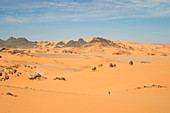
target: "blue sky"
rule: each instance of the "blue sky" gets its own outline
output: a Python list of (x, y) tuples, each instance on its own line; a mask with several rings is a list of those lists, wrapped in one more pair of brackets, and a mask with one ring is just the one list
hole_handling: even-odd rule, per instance
[(88, 39), (94, 36), (99, 37), (103, 37), (108, 38), (114, 40), (124, 40), (137, 42), (152, 43), (170, 43), (170, 0), (0, 0), (0, 38), (5, 40), (12, 36), (17, 37), (25, 37), (30, 40), (47, 40), (52, 41), (77, 39), (80, 38)]

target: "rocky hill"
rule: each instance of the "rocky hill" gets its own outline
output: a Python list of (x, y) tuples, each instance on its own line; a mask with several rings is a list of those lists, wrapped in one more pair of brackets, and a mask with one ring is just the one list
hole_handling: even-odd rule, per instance
[(88, 42), (84, 41), (81, 37), (78, 41), (71, 40), (63, 47), (80, 47)]
[(91, 41), (88, 42), (83, 46), (86, 47), (92, 46), (98, 44), (98, 46), (103, 47), (115, 47), (120, 48), (120, 46), (112, 41), (104, 38), (98, 37), (93, 37)]
[(143, 43), (139, 43), (124, 41), (110, 40), (105, 38), (99, 37), (93, 37), (87, 40), (84, 40), (81, 38), (76, 41), (72, 40), (68, 41), (59, 41), (55, 42), (45, 41), (31, 42), (24, 38), (19, 38), (17, 39), (13, 37), (10, 37), (8, 40), (4, 41), (5, 40), (0, 40), (0, 48), (4, 47), (7, 48), (33, 48), (42, 49), (42, 53), (44, 48), (45, 49), (46, 49), (54, 51), (54, 53), (58, 53), (85, 54), (95, 53), (96, 54), (104, 54), (102, 53), (109, 55), (135, 55), (146, 56), (144, 55), (151, 56), (155, 56), (153, 55), (162, 56), (169, 56), (170, 54), (170, 44), (155, 44), (149, 43), (151, 44)]
[(13, 37), (11, 37), (5, 41), (4, 40), (0, 40), (0, 47), (3, 48), (1, 47), (10, 48), (32, 48), (36, 47), (36, 42), (31, 42), (24, 38), (19, 38), (17, 39)]
[(101, 54), (116, 55), (130, 55), (153, 56), (169, 56), (170, 54), (170, 44), (161, 44), (143, 43), (138, 43), (126, 41), (124, 41), (110, 40), (105, 38), (99, 37), (93, 37), (85, 41), (84, 42), (84, 43), (79, 44), (80, 40), (76, 41), (72, 41), (74, 40), (68, 42), (65, 47), (73, 47), (66, 51), (73, 51), (70, 53), (79, 53), (77, 54), (86, 53), (84, 54), (92, 53)]
[(81, 38), (76, 41), (72, 40), (71, 40), (67, 42), (62, 41), (56, 42), (43, 41), (39, 41), (37, 44), (38, 47), (47, 48), (58, 48), (73, 47), (90, 47), (96, 45), (96, 44), (101, 47), (115, 47), (120, 48), (120, 46), (112, 41), (108, 39), (97, 37), (93, 37), (92, 40), (88, 41), (86, 41)]
[(65, 46), (66, 45), (63, 41), (59, 41), (56, 45), (55, 43), (55, 48), (60, 48)]

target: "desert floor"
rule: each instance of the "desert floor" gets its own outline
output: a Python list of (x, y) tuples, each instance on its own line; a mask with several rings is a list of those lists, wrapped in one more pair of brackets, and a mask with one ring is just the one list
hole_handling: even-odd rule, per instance
[[(11, 75), (9, 80), (4, 81), (0, 81), (0, 113), (170, 113), (170, 56), (118, 56), (96, 55), (91, 54), (85, 55), (52, 54), (35, 54), (40, 57), (20, 56), (2, 53), (2, 57), (0, 60), (1, 64), (8, 66), (18, 64), (21, 66), (16, 70), (19, 71), (23, 74), (18, 77)], [(47, 78), (48, 79), (34, 80), (29, 80), (28, 77), (36, 72)], [(56, 77), (63, 77), (67, 80), (52, 80)], [(36, 66), (36, 68), (31, 69), (23, 65)], [(130, 60), (134, 61), (134, 65), (130, 66), (129, 62)], [(116, 67), (109, 67), (110, 63), (116, 64)], [(93, 67), (97, 67), (96, 71), (91, 70)], [(9, 92), (15, 95), (13, 96), (6, 94)], [(101, 64), (104, 66), (97, 66)], [(108, 93), (110, 90), (110, 96)]]

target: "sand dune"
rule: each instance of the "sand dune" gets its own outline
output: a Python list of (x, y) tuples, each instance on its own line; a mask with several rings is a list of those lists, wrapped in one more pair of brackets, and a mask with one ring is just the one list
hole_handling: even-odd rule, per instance
[[(119, 51), (125, 48), (117, 48), (96, 46), (73, 48), (75, 47), (60, 48), (56, 49), (50, 48), (47, 51), (47, 48), (21, 49), (16, 49), (2, 50), (0, 53), (1, 58), (0, 59), (1, 64), (0, 65), (0, 113), (67, 113), (170, 113), (170, 73), (169, 69), (170, 65), (169, 49), (170, 45), (152, 44), (141, 44), (123, 41), (115, 41), (113, 42), (119, 45), (126, 45), (122, 47), (127, 47), (131, 46), (134, 50), (125, 49), (132, 54), (117, 55), (113, 55), (113, 52)], [(110, 67), (111, 63), (117, 65), (114, 67)], [(129, 61), (133, 61), (133, 65), (129, 65)], [(157, 55), (149, 55), (145, 53), (152, 53)], [(61, 52), (66, 50), (74, 53), (67, 52)], [(95, 66), (97, 70), (92, 70)], [(93, 38), (86, 41), (90, 42)], [(162, 53), (166, 53), (166, 55), (161, 55)], [(142, 47), (143, 51), (139, 51)]]

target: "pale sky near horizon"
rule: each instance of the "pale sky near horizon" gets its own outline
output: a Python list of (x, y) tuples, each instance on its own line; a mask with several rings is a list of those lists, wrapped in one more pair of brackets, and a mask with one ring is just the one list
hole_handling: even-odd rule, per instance
[(80, 38), (87, 39), (93, 37), (102, 37), (107, 38), (113, 40), (122, 40), (138, 42), (147, 43), (166, 43), (170, 44), (170, 0), (0, 0), (0, 39), (7, 40), (10, 36), (14, 36), (15, 38), (24, 37), (28, 39), (33, 41), (46, 40), (50, 41), (69, 40), (76, 40)]

